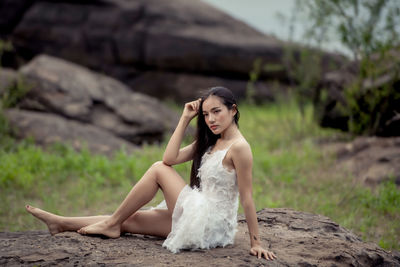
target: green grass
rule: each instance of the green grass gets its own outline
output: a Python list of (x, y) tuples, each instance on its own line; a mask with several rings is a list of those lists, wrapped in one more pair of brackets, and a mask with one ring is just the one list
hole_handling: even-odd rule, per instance
[[(400, 249), (400, 192), (392, 180), (373, 190), (354, 183), (350, 174), (334, 168), (334, 158), (317, 144), (319, 140), (347, 138), (335, 131), (322, 129), (313, 123), (311, 106), (307, 107), (303, 117), (293, 103), (260, 106), (241, 105), (240, 129), (252, 147), (254, 159), (253, 182), (254, 199), (258, 210), (267, 207), (285, 207), (324, 215), (361, 236), (364, 240), (374, 242), (386, 249)], [(24, 211), (24, 205), (28, 203), (59, 214), (72, 215), (108, 214), (112, 212), (153, 162), (161, 159), (166, 142), (160, 145), (148, 145), (130, 155), (120, 151), (111, 158), (91, 154), (86, 150), (78, 153), (63, 145), (57, 145), (45, 150), (38, 148), (29, 140), (19, 143), (7, 137), (2, 133), (0, 145), (0, 231), (14, 231), (38, 229), (45, 229), (43, 225)], [(190, 169), (190, 162), (175, 167), (188, 183)], [(161, 192), (149, 205), (154, 205), (163, 199)]]

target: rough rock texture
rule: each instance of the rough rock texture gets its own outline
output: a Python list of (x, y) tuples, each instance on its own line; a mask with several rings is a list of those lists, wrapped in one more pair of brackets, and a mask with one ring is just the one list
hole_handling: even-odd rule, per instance
[(110, 155), (114, 152), (124, 148), (127, 153), (131, 152), (135, 147), (132, 143), (125, 141), (98, 127), (88, 124), (67, 119), (57, 115), (42, 112), (28, 111), (13, 109), (8, 109), (4, 112), (10, 124), (14, 129), (14, 135), (20, 138), (27, 138), (32, 137), (37, 144), (45, 147), (53, 144), (57, 142), (61, 143), (68, 144), (76, 150), (80, 150), (85, 147), (93, 153), (97, 153)]
[(161, 246), (164, 239), (135, 235), (125, 235), (118, 239), (105, 239), (98, 237), (82, 236), (76, 233), (62, 233), (51, 237), (47, 232), (41, 231), (10, 233), (0, 233), (0, 264), (10, 266), (30, 266), (34, 265), (47, 266), (57, 265), (70, 266), (104, 265), (163, 266), (307, 266), (400, 266), (400, 254), (396, 252), (388, 252), (371, 243), (364, 242), (347, 230), (341, 227), (326, 217), (282, 208), (283, 209), (264, 209), (258, 212), (260, 234), (263, 244), (268, 245), (270, 250), (274, 251), (278, 258), (272, 262), (258, 259), (249, 255), (249, 243), (246, 223), (240, 217), (238, 231), (234, 245), (210, 250), (186, 251), (176, 254), (172, 254)]
[[(361, 88), (352, 100), (357, 102), (360, 110), (376, 122), (367, 134), (383, 136), (400, 136), (400, 48), (387, 52), (386, 57), (381, 59), (375, 54), (371, 59), (374, 64), (375, 72), (379, 71), (375, 77), (369, 76), (360, 82), (361, 86), (356, 87)], [(321, 126), (341, 129), (347, 131), (350, 118), (348, 112), (349, 101), (346, 97), (345, 89), (350, 87), (357, 82), (359, 69), (357, 62), (354, 62), (341, 69), (326, 73), (318, 89), (326, 89), (326, 98), (321, 100), (316, 114), (320, 119)], [(354, 116), (356, 120), (362, 121), (366, 119), (358, 118), (356, 113)], [(371, 105), (373, 99), (376, 103)]]
[(135, 93), (126, 86), (116, 80), (101, 74), (96, 73), (70, 62), (45, 55), (36, 56), (29, 64), (22, 67), (19, 71), (30, 88), (28, 92), (19, 104), (19, 108), (57, 114), (62, 117), (96, 126), (100, 130), (104, 130), (137, 145), (143, 142), (153, 142), (162, 140), (165, 131), (173, 131), (178, 121), (178, 114), (172, 111), (159, 101), (155, 99), (140, 93)]
[(353, 141), (346, 143), (336, 143), (332, 146), (337, 156), (337, 168), (349, 170), (352, 173), (357, 181), (370, 186), (375, 186), (383, 181), (386, 181), (391, 178), (394, 178), (397, 185), (400, 186), (400, 137), (385, 138), (375, 137), (358, 137)]
[[(187, 100), (188, 92), (181, 95), (171, 93), (193, 89), (187, 88), (182, 84), (175, 84), (173, 92), (165, 93), (173, 85), (166, 85), (163, 80), (157, 80), (157, 75), (163, 75), (163, 73), (190, 74), (219, 77), (227, 80), (238, 80), (247, 81), (255, 59), (261, 59), (267, 64), (282, 64), (282, 56), (285, 43), (255, 30), (243, 23), (201, 1), (172, 0), (168, 1), (150, 0), (94, 0), (82, 2), (74, 0), (52, 1), (43, 1), (37, 0), (25, 5), (10, 5), (14, 23), (3, 22), (3, 34), (8, 33), (19, 56), (28, 59), (35, 55), (43, 53), (63, 58), (105, 73), (131, 86), (135, 91), (148, 92), (146, 87), (134, 88), (135, 79), (143, 79), (142, 75), (150, 76), (155, 74), (153, 83), (157, 83), (159, 96), (167, 95), (177, 100)], [(322, 68), (330, 70), (332, 65), (343, 62), (343, 58), (333, 54), (324, 54)], [(282, 70), (266, 72), (264, 79), (287, 81), (287, 73)], [(245, 94), (245, 87), (240, 87), (241, 95)], [(9, 3), (9, 0), (0, 0), (0, 2)], [(197, 92), (192, 92), (188, 95), (193, 95)]]

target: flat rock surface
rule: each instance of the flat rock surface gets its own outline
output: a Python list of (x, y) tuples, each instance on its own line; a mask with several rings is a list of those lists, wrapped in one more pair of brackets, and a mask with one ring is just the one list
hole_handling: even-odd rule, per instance
[(9, 233), (5, 232), (0, 233), (0, 265), (13, 266), (51, 266), (55, 265), (70, 266), (106, 265), (141, 266), (259, 266), (400, 266), (400, 254), (396, 252), (389, 252), (382, 249), (374, 243), (366, 243), (349, 231), (324, 216), (281, 208), (279, 209), (264, 209), (258, 212), (260, 235), (263, 244), (275, 253), (279, 259), (272, 261), (261, 260), (249, 254), (249, 243), (246, 223), (241, 215), (239, 221), (238, 231), (234, 245), (210, 250), (184, 251), (178, 254), (173, 254), (162, 247), (163, 239), (139, 235), (125, 235), (117, 239), (106, 239), (95, 236), (82, 236), (73, 232), (62, 233), (52, 237), (45, 231), (36, 231)]
[(400, 137), (392, 137), (388, 138), (380, 137), (364, 137), (360, 136), (351, 141), (327, 144), (325, 147), (334, 152), (337, 158), (335, 168), (347, 171), (351, 173), (356, 181), (369, 186), (374, 187), (387, 180), (394, 179), (395, 183), (400, 187)]

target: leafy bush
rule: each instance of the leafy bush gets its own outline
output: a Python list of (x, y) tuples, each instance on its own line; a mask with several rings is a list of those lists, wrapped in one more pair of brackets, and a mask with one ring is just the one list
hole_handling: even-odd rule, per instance
[[(341, 106), (340, 112), (348, 118), (348, 131), (357, 134), (380, 134), (385, 124), (393, 118), (399, 110), (392, 109), (400, 99), (400, 91), (396, 91), (393, 81), (399, 80), (400, 66), (399, 46), (400, 42), (400, 3), (395, 0), (377, 0), (355, 1), (340, 0), (330, 1), (307, 0), (298, 2), (298, 10), (307, 17), (308, 29), (306, 36), (322, 44), (332, 41), (332, 37), (339, 37), (343, 46), (351, 52), (356, 72), (352, 83), (343, 85), (344, 89), (345, 104)], [(386, 82), (382, 83), (382, 78), (386, 79)], [(321, 106), (325, 103), (316, 103)], [(393, 77), (388, 79), (388, 75)]]

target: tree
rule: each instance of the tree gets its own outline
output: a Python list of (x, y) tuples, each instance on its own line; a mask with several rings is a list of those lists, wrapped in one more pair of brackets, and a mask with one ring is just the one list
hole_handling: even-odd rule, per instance
[[(400, 100), (400, 91), (393, 86), (399, 76), (400, 70), (399, 44), (400, 28), (400, 1), (395, 0), (297, 0), (297, 10), (307, 18), (307, 37), (321, 45), (332, 40), (333, 36), (339, 37), (342, 43), (351, 53), (353, 60), (354, 80), (349, 84), (343, 84), (344, 88), (343, 92), (346, 102), (341, 108), (341, 112), (349, 118), (348, 123), (349, 130), (357, 134), (375, 134), (379, 132), (382, 125), (398, 117), (399, 109), (393, 108)], [(381, 79), (385, 78), (389, 82), (382, 84)], [(322, 109), (317, 108), (317, 113)], [(322, 95), (319, 91), (318, 95)]]
[(357, 61), (368, 59), (372, 54), (395, 47), (399, 44), (400, 26), (400, 2), (397, 0), (297, 0), (298, 10), (308, 18), (307, 37), (314, 39), (319, 43), (324, 43), (332, 41), (332, 37), (336, 38), (339, 37), (343, 45), (351, 51), (354, 60)]

